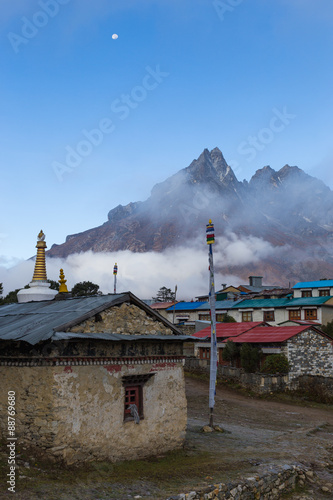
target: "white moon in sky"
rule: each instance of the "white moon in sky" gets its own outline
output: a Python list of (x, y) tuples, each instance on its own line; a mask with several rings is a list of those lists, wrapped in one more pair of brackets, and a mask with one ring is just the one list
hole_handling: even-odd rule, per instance
[(117, 34), (113, 34), (112, 36), (112, 40), (113, 38), (114, 40), (118, 38), (118, 35)]

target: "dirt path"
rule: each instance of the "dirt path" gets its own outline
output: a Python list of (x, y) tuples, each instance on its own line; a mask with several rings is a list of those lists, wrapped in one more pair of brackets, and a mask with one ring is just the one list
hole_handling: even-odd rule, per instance
[[(230, 468), (228, 473), (217, 474), (224, 480), (256, 471), (258, 475), (273, 465), (293, 464), (297, 462), (313, 468), (321, 484), (333, 483), (333, 409), (328, 409), (305, 407), (274, 401), (262, 400), (237, 393), (223, 387), (217, 387), (214, 423), (221, 425), (228, 432), (224, 434), (201, 434), (196, 431), (208, 422), (208, 406), (207, 383), (196, 379), (188, 378), (186, 383), (189, 410), (188, 415), (188, 431), (190, 444), (195, 442), (198, 449), (205, 446), (222, 458), (224, 463), (228, 464)], [(317, 489), (315, 498), (321, 498), (320, 494)]]
[[(333, 409), (303, 407), (287, 403), (258, 399), (234, 392), (222, 386), (218, 386), (214, 414), (214, 423), (220, 425), (226, 432), (203, 433), (199, 430), (208, 423), (208, 382), (193, 378), (186, 378), (186, 387), (188, 402), (188, 430), (184, 449), (147, 460), (117, 464), (99, 463), (80, 468), (70, 469), (30, 460), (25, 456), (19, 457), (19, 479), (15, 496), (19, 500), (37, 499), (50, 500), (100, 500), (127, 500), (137, 498), (152, 500), (163, 500), (175, 494), (199, 489), (213, 483), (231, 481), (244, 477), (262, 474), (274, 466), (300, 463), (313, 468), (316, 480), (306, 493), (296, 494), (289, 498), (327, 499), (332, 497), (320, 491), (322, 485), (333, 482)], [(1, 469), (0, 498), (11, 498), (11, 494), (6, 492), (4, 476), (6, 466)], [(5, 453), (0, 453), (0, 465), (6, 458)]]

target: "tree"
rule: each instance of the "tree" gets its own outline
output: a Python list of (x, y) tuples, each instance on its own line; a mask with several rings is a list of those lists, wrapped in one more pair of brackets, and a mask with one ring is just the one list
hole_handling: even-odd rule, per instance
[(71, 291), (71, 293), (73, 297), (78, 296), (89, 296), (98, 294), (99, 287), (100, 286), (89, 281), (84, 281), (75, 284)]
[(18, 302), (17, 295), (20, 289), (16, 289), (16, 290), (9, 292), (5, 297), (0, 299), (0, 303), (1, 305), (13, 303), (17, 303)]
[(3, 292), (3, 283), (0, 283), (0, 299), (1, 299)]
[(274, 374), (283, 373), (288, 373), (289, 371), (289, 364), (288, 360), (286, 356), (282, 354), (274, 354), (267, 356), (267, 357), (264, 362), (262, 367), (261, 372), (266, 373)]
[(322, 325), (321, 327), (322, 331), (328, 335), (333, 338), (333, 319), (332, 321), (327, 323), (326, 325)]
[(244, 369), (246, 373), (252, 373), (256, 372), (259, 368), (260, 354), (260, 350), (247, 343), (244, 343), (240, 350), (241, 364)]
[(171, 289), (167, 288), (164, 286), (158, 290), (157, 295), (156, 297), (151, 297), (157, 302), (167, 302), (174, 301), (175, 299), (175, 292), (172, 292)]
[(227, 313), (226, 312), (223, 316), (222, 322), (225, 323), (229, 323), (236, 322), (236, 321), (232, 316)]
[(240, 354), (240, 350), (239, 346), (235, 343), (231, 341), (228, 340), (225, 346), (222, 351), (222, 357), (224, 361), (230, 361), (232, 366), (233, 366), (234, 362), (234, 360), (238, 358)]
[(58, 282), (53, 280), (47, 280), (50, 285), (50, 289), (57, 290), (59, 291), (59, 286), (60, 286)]

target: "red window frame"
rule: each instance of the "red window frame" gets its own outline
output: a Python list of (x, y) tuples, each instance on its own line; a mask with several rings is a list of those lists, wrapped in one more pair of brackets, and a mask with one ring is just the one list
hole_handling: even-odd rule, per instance
[(312, 290), (303, 290), (301, 295), (303, 296), (301, 297), (312, 297)]
[(131, 414), (130, 405), (135, 404), (138, 410), (139, 415), (141, 420), (143, 417), (143, 411), (142, 388), (142, 384), (138, 385), (131, 385), (125, 386), (124, 410), (124, 420), (126, 421), (130, 420), (134, 420), (134, 418)]

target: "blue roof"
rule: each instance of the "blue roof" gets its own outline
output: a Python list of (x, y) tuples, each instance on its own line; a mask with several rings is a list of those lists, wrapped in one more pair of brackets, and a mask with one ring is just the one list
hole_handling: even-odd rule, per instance
[(294, 289), (305, 288), (318, 288), (333, 287), (333, 280), (329, 279), (325, 280), (314, 281), (304, 282), (300, 282), (293, 286)]
[[(215, 309), (217, 310), (224, 309), (230, 309), (236, 304), (240, 302), (241, 302), (242, 299), (240, 299), (236, 301), (232, 300), (230, 300), (216, 301), (215, 305)], [(202, 310), (209, 310), (210, 308), (210, 306), (209, 302), (206, 302), (197, 309)]]
[(180, 302), (166, 309), (166, 311), (171, 311), (175, 310), (178, 311), (191, 310), (195, 310), (199, 308), (199, 307), (209, 303), (206, 301), (198, 301), (196, 302)]
[(237, 309), (242, 308), (271, 308), (301, 306), (320, 305), (325, 303), (333, 297), (330, 296), (326, 296), (322, 297), (305, 297), (293, 298), (269, 299), (252, 299), (244, 300), (232, 307)]

